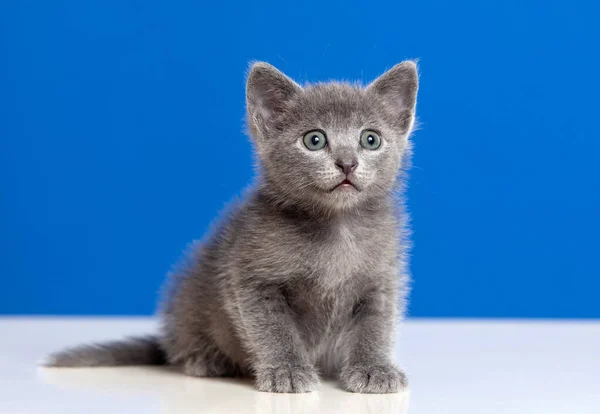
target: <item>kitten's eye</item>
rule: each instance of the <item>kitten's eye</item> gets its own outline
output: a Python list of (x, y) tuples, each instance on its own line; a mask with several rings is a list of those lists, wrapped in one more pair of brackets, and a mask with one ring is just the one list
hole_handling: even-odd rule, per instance
[(370, 150), (377, 150), (381, 145), (381, 139), (379, 135), (375, 132), (370, 130), (366, 130), (361, 133), (360, 140), (360, 145), (364, 148)]
[(323, 132), (316, 130), (308, 132), (304, 135), (303, 140), (304, 145), (311, 151), (316, 151), (324, 148), (327, 144), (326, 136)]

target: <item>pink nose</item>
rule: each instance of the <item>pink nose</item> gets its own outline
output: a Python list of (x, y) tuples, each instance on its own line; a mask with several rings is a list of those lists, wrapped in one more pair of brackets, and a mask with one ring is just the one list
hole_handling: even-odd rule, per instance
[(335, 164), (344, 174), (348, 175), (353, 172), (356, 168), (358, 164), (356, 161), (347, 162), (345, 161), (337, 161)]

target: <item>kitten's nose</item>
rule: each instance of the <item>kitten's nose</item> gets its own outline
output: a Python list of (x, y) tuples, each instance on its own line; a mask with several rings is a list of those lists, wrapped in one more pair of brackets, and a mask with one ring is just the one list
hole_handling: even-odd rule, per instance
[(347, 161), (349, 160), (337, 160), (335, 164), (344, 174), (348, 175), (353, 172), (356, 168), (358, 164), (359, 163), (355, 160)]

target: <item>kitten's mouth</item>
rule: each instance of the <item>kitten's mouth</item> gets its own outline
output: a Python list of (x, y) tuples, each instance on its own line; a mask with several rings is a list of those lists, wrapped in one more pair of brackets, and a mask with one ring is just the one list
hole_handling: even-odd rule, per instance
[(334, 187), (331, 191), (332, 192), (336, 190), (354, 190), (359, 191), (357, 187), (348, 179), (344, 179), (343, 181)]

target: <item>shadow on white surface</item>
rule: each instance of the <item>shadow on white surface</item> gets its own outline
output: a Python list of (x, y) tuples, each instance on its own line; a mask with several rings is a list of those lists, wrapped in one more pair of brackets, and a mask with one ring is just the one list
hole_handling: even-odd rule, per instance
[(374, 395), (354, 394), (343, 391), (333, 382), (323, 382), (317, 392), (302, 394), (278, 394), (258, 392), (253, 387), (250, 379), (192, 378), (165, 367), (123, 367), (119, 368), (40, 368), (37, 373), (41, 381), (62, 390), (102, 393), (113, 397), (119, 395), (123, 397), (151, 394), (153, 399), (159, 399), (160, 413), (206, 413), (305, 414), (320, 413), (369, 414), (382, 413), (405, 414), (408, 409), (409, 391), (396, 394)]

